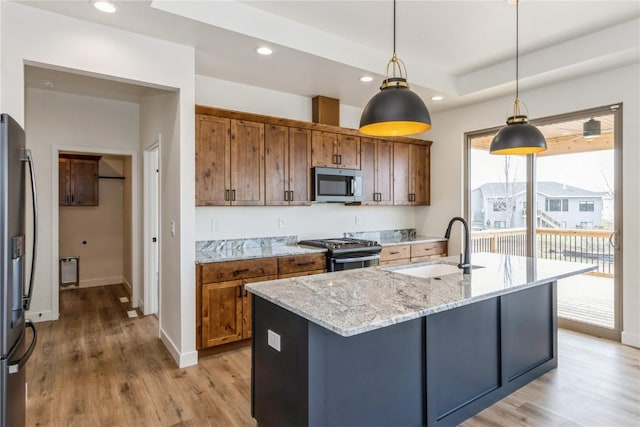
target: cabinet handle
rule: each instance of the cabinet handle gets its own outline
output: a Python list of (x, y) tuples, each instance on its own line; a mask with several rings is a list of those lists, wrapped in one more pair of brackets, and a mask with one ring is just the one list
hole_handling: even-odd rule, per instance
[(234, 275), (236, 275), (236, 276), (242, 273), (248, 272), (249, 271), (248, 267), (247, 269), (243, 269), (234, 271)]
[(236, 201), (236, 191), (234, 188), (232, 191), (232, 201)]
[(285, 190), (284, 193), (284, 201), (289, 201), (288, 194), (289, 192)]
[(308, 262), (297, 263), (296, 265), (301, 267), (304, 266), (312, 265), (315, 263), (312, 261)]
[(339, 155), (335, 154), (333, 156), (333, 162), (334, 164), (338, 164), (338, 156)]
[(341, 155), (337, 155), (338, 159), (338, 163), (337, 161), (338, 164), (342, 164), (342, 157)]
[(71, 198), (71, 203), (74, 203), (74, 196), (72, 193)]
[(390, 255), (395, 255), (401, 253), (396, 251), (394, 252), (390, 252)]
[(242, 290), (243, 286), (238, 286), (238, 297), (241, 298), (242, 298)]
[(294, 199), (294, 191), (289, 191), (289, 201), (293, 201)]
[(244, 297), (247, 297), (248, 296), (248, 292), (244, 286), (243, 284), (244, 292)]
[(229, 201), (230, 200), (229, 196), (230, 192), (230, 190), (226, 189), (225, 192), (225, 201)]

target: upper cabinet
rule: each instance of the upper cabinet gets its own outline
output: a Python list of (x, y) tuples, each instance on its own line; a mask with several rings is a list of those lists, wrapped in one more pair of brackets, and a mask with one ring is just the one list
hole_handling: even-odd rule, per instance
[(310, 174), (309, 170), (311, 166), (311, 131), (307, 129), (273, 125), (265, 125), (265, 205), (310, 205)]
[(351, 135), (322, 131), (313, 131), (312, 138), (312, 165), (315, 167), (332, 167), (337, 168), (360, 169), (360, 137)]
[(255, 122), (197, 114), (196, 119), (196, 202), (197, 206), (216, 205), (264, 205), (264, 124)]
[(201, 106), (196, 106), (196, 206), (271, 205), (281, 206), (310, 205), (312, 199), (311, 168), (315, 166), (363, 170), (363, 205), (429, 205), (429, 155), (431, 142), (402, 137), (371, 138), (354, 130), (316, 123), (311, 123)]
[(393, 196), (395, 205), (430, 205), (430, 165), (429, 161), (430, 153), (430, 147), (423, 145), (395, 142), (394, 146), (393, 169), (394, 185)]
[(361, 138), (361, 168), (363, 175), (363, 199), (362, 204), (367, 205), (393, 205), (393, 142), (365, 137)]
[(59, 158), (59, 206), (99, 206), (99, 186), (98, 181), (100, 156), (69, 155), (65, 154), (61, 154)]

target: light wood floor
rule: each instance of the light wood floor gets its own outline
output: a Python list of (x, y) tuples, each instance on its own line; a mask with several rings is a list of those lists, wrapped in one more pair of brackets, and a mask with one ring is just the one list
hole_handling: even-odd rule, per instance
[[(121, 285), (93, 288), (64, 291), (61, 296), (61, 317), (58, 322), (38, 323), (39, 342), (28, 368), (29, 396), (27, 407), (29, 426), (257, 426), (250, 414), (250, 348), (245, 348), (200, 360), (199, 366), (179, 370), (157, 336), (157, 319), (152, 316), (130, 319), (126, 317), (127, 304), (121, 304), (118, 298), (127, 294)], [(560, 331), (559, 344), (560, 366), (464, 423), (463, 426), (640, 426), (640, 350), (566, 331)]]

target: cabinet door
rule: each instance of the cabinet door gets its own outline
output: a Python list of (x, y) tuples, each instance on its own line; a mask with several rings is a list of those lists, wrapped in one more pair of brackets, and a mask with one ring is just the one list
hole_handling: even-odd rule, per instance
[(410, 193), (414, 194), (412, 202), (413, 205), (430, 205), (429, 148), (428, 146), (411, 144), (410, 151), (411, 166), (410, 167), (410, 181), (412, 187)]
[(288, 205), (289, 180), (289, 128), (285, 126), (267, 125), (265, 131), (265, 205)]
[(376, 161), (377, 141), (370, 138), (361, 138), (361, 169), (363, 176), (363, 196), (362, 205), (377, 205), (376, 172)]
[(293, 128), (289, 128), (289, 188), (290, 192), (289, 197), (290, 201), (290, 205), (310, 205), (311, 201), (311, 174), (310, 170), (311, 162), (311, 131), (307, 129)]
[(243, 312), (243, 329), (242, 338), (245, 339), (251, 338), (252, 334), (252, 323), (251, 300), (252, 302), (251, 294), (244, 288), (244, 284), (252, 283), (277, 279), (277, 275), (271, 275), (267, 276), (259, 277), (248, 279), (243, 280)]
[(338, 156), (338, 167), (352, 169), (360, 169), (360, 137), (348, 135), (338, 134), (338, 143), (336, 153)]
[(376, 181), (376, 191), (378, 194), (378, 205), (393, 205), (393, 142), (388, 141), (378, 140), (376, 146)]
[(337, 167), (336, 149), (337, 143), (337, 134), (329, 132), (313, 131), (312, 134), (312, 166), (317, 167)]
[(67, 206), (71, 204), (70, 179), (70, 159), (63, 158), (59, 158), (59, 206)]
[(231, 205), (264, 205), (264, 124), (240, 120), (231, 120), (231, 162), (230, 166), (231, 176)]
[(217, 205), (230, 205), (230, 119), (221, 118), (199, 114), (196, 117), (196, 202), (196, 206)]
[(411, 204), (409, 201), (410, 186), (409, 182), (410, 178), (409, 171), (410, 173), (410, 144), (395, 142), (394, 144), (393, 163), (393, 180), (394, 184), (393, 189), (393, 193), (394, 205), (407, 205)]
[(202, 347), (204, 348), (236, 341), (241, 340), (243, 335), (242, 330), (243, 324), (242, 320), (243, 298), (242, 280), (234, 280), (231, 281), (203, 284), (202, 287), (201, 311), (202, 315)]
[(94, 160), (87, 160), (73, 159), (70, 162), (71, 184), (71, 205), (80, 206), (99, 206), (98, 168), (98, 161)]

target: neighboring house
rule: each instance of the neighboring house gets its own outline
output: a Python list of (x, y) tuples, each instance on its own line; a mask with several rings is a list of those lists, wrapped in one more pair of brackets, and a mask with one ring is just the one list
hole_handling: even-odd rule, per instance
[[(596, 192), (556, 182), (538, 182), (537, 187), (537, 227), (544, 228), (589, 229), (602, 227), (603, 211), (603, 199), (608, 193)], [(472, 224), (475, 229), (500, 228), (519, 228), (526, 227), (526, 182), (515, 182), (507, 186), (505, 183), (486, 183), (473, 190), (471, 196), (472, 218)]]

